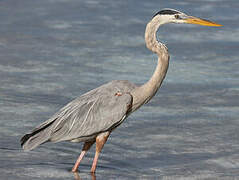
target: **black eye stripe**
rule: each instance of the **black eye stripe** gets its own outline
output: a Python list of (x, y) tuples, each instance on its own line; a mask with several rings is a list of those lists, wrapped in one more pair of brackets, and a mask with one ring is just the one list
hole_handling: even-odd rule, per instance
[(158, 12), (160, 13), (158, 14), (168, 14), (169, 15), (176, 14), (180, 13), (178, 11), (170, 10), (163, 10)]
[(180, 12), (174, 10), (166, 9), (164, 10), (162, 10), (156, 13), (153, 17), (155, 17), (155, 16), (160, 14), (161, 15), (168, 15), (179, 14)]

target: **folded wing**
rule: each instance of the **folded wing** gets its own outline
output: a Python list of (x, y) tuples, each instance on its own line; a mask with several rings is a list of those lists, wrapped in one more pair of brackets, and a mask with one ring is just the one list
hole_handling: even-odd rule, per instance
[(21, 142), (22, 147), (26, 150), (30, 150), (36, 147), (41, 144), (49, 141), (56, 142), (68, 140), (71, 141), (90, 138), (102, 132), (108, 131), (113, 129), (119, 125), (127, 116), (132, 104), (132, 96), (128, 93), (122, 93), (122, 95), (115, 94), (121, 89), (119, 86), (116, 86), (116, 81), (109, 83), (90, 91), (87, 93), (72, 101), (64, 107), (51, 118), (41, 124), (37, 127), (30, 133), (22, 137)]

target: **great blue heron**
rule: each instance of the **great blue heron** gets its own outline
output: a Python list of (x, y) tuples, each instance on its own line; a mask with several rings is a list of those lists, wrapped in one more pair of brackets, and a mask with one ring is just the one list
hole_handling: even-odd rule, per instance
[(48, 120), (44, 122), (37, 127), (30, 133), (23, 136), (20, 142), (24, 150), (31, 150), (35, 148), (39, 145), (48, 142), (70, 141), (75, 142), (85, 142), (81, 153), (72, 169), (73, 172), (76, 172), (82, 159), (91, 146), (96, 142), (96, 150), (94, 159), (92, 165), (91, 172), (95, 172), (99, 155), (111, 132), (123, 122), (129, 115), (151, 99), (155, 94), (161, 85), (167, 72), (169, 61), (169, 54), (166, 46), (163, 44), (157, 41), (156, 34), (159, 27), (161, 25), (169, 23), (180, 23), (197, 24), (207, 26), (220, 26), (222, 25), (206, 20), (200, 19), (172, 9), (163, 9), (154, 15), (146, 27), (145, 34), (145, 40), (147, 48), (158, 55), (158, 64), (152, 76), (149, 81), (142, 85), (138, 86), (126, 80), (115, 80), (101, 86), (86, 93), (72, 101), (65, 106)]

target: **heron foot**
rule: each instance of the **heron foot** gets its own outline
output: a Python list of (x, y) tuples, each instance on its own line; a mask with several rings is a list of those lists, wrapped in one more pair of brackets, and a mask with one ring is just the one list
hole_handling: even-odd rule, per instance
[(87, 142), (85, 142), (81, 153), (76, 162), (75, 163), (74, 167), (72, 168), (72, 172), (74, 172), (74, 173), (78, 171), (78, 166), (79, 168), (80, 163), (82, 160), (85, 154), (95, 142), (95, 138), (94, 140)]
[(73, 173), (77, 173), (78, 169), (78, 166), (77, 168), (73, 167), (72, 170)]
[(96, 150), (94, 159), (92, 165), (91, 169), (91, 173), (95, 173), (97, 165), (97, 162), (101, 151), (108, 138), (110, 134), (110, 132), (106, 132), (99, 134), (96, 138)]

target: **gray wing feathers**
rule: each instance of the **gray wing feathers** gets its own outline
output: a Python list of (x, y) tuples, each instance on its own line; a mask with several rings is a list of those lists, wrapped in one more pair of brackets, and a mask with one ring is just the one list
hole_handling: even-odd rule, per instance
[(24, 150), (31, 150), (38, 146), (39, 145), (43, 143), (48, 141), (50, 136), (50, 131), (51, 127), (50, 127), (54, 121), (54, 119), (49, 119), (49, 120), (41, 124), (30, 133), (25, 135), (21, 138), (21, 146), (22, 146)]
[[(69, 103), (58, 112), (51, 118), (41, 124), (30, 133), (22, 137), (21, 142), (22, 147), (26, 150), (30, 150), (33, 149), (39, 145), (48, 141), (58, 142), (59, 141), (69, 140), (73, 140), (78, 138), (91, 136), (96, 135), (101, 132), (107, 131), (112, 129), (119, 125), (124, 119), (127, 115), (127, 113), (132, 103), (132, 96), (128, 93), (124, 92), (129, 92), (137, 86), (127, 81), (113, 81), (92, 90)], [(123, 96), (114, 96), (117, 91), (123, 92)]]
[(124, 94), (121, 96), (115, 96), (113, 92), (109, 95), (105, 94), (93, 99), (93, 100), (86, 103), (78, 103), (74, 106), (70, 106), (71, 108), (67, 110), (63, 116), (59, 117), (56, 122), (52, 125), (53, 127), (50, 140), (55, 142), (59, 141), (76, 139), (80, 137), (84, 137), (91, 136), (98, 133), (110, 130), (117, 126), (125, 117), (129, 108), (130, 108), (132, 101), (132, 96), (128, 94)]

